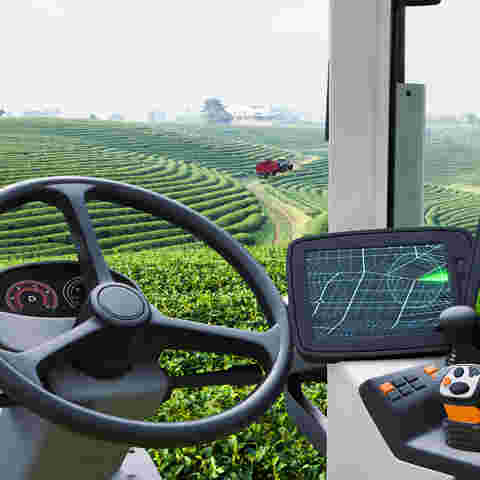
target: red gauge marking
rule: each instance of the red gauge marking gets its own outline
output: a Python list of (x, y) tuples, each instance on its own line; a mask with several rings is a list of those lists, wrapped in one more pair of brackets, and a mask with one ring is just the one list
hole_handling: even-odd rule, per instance
[(30, 280), (25, 280), (14, 283), (6, 292), (5, 299), (8, 306), (11, 310), (17, 313), (23, 311), (25, 306), (22, 300), (22, 295), (26, 292), (30, 292), (41, 296), (41, 303), (39, 311), (40, 312), (42, 307), (48, 310), (55, 310), (58, 305), (58, 297), (53, 288), (47, 284), (38, 281)]

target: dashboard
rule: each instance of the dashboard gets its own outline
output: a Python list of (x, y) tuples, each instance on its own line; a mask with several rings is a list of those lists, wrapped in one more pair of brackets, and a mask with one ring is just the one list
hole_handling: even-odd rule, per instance
[[(38, 317), (75, 317), (79, 312), (81, 306), (88, 297), (79, 263), (71, 261), (51, 261), (19, 265), (0, 270), (0, 311)], [(115, 282), (123, 283), (137, 289), (140, 289), (134, 282), (118, 272), (110, 271)]]

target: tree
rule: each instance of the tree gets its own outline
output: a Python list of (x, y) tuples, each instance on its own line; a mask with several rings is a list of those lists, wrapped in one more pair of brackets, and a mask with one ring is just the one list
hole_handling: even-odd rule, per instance
[(466, 114), (465, 114), (464, 118), (467, 123), (473, 126), (476, 125), (479, 119), (478, 118), (475, 113), (468, 113)]
[(89, 119), (92, 120), (97, 120), (98, 118), (95, 114), (91, 113), (93, 114), (90, 114)]
[(0, 117), (6, 114), (6, 112), (4, 108), (2, 108), (4, 107), (0, 108)]
[(201, 112), (206, 113), (209, 122), (214, 123), (231, 123), (233, 117), (230, 113), (226, 111), (221, 101), (217, 98), (208, 98), (205, 102)]

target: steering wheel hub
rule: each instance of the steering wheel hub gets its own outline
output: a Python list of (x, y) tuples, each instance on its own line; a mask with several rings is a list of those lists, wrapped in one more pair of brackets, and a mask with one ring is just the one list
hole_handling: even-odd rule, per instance
[(90, 304), (95, 314), (109, 324), (119, 327), (128, 327), (137, 326), (148, 321), (150, 317), (150, 311), (148, 303), (141, 293), (130, 287), (122, 284), (114, 283), (110, 283), (106, 285), (102, 284), (93, 289), (90, 295)]

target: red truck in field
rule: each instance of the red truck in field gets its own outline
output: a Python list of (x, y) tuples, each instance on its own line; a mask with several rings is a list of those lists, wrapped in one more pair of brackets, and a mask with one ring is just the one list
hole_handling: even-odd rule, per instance
[(288, 170), (293, 170), (293, 164), (287, 159), (280, 159), (278, 160), (266, 160), (262, 162), (256, 164), (256, 172), (257, 176), (262, 177), (267, 177), (270, 175), (275, 175), (279, 172), (284, 172)]

